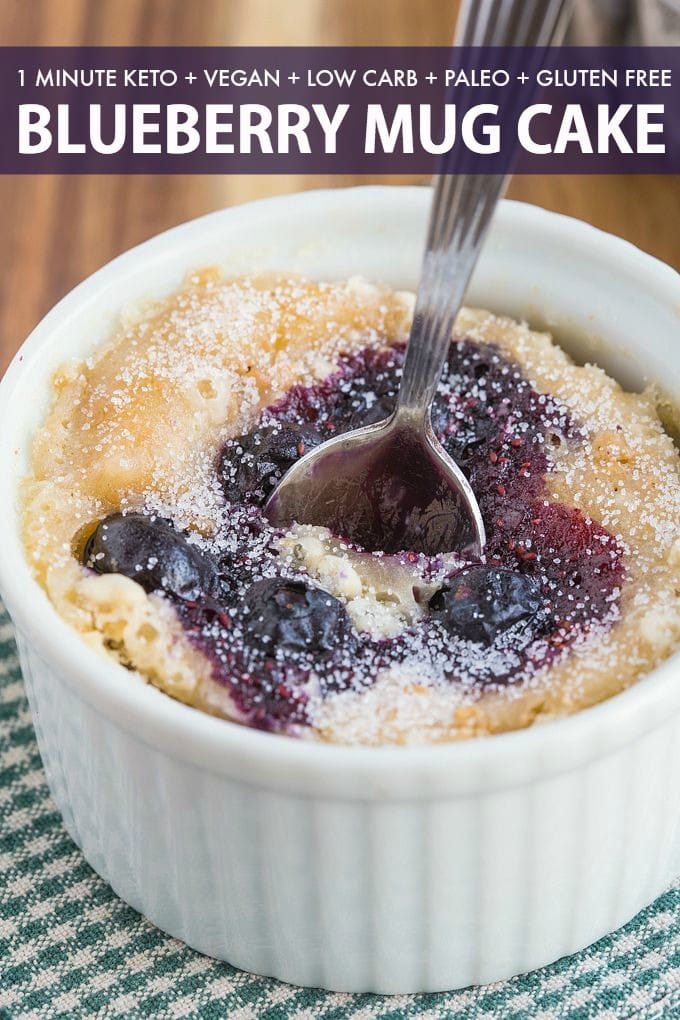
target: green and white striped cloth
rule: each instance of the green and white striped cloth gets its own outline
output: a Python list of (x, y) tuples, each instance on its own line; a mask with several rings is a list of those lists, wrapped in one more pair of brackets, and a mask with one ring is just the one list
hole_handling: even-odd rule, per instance
[(624, 928), (585, 951), (542, 970), (493, 985), (448, 993), (394, 997), (338, 994), (295, 987), (240, 971), (202, 956), (157, 929), (121, 901), (91, 869), (65, 831), (48, 792), (19, 671), (11, 626), (0, 610), (0, 1020), (97, 1017), (257, 1020), (365, 1020), (414, 1017), (445, 1020), (680, 1020), (680, 882)]

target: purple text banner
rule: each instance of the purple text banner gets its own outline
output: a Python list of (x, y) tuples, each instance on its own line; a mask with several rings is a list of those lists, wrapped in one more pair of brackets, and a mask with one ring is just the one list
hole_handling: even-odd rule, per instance
[(399, 173), (653, 173), (680, 173), (680, 47), (512, 49), (400, 48), (154, 48), (0, 48), (0, 173)]

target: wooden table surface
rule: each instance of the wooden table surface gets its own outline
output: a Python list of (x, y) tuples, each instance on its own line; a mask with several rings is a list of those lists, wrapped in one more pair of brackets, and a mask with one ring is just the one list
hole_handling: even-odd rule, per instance
[[(380, 178), (300, 176), (182, 176), (29, 176), (0, 178), (0, 205), (4, 236), (0, 251), (0, 374), (22, 340), (52, 304), (84, 277), (123, 250), (172, 225), (214, 209), (264, 196), (321, 186), (374, 182)], [(255, 0), (0, 0), (0, 42), (4, 45), (282, 45), (346, 44), (442, 45), (452, 38), (457, 0)], [(680, 177), (532, 176), (513, 179), (510, 196), (576, 216), (623, 237), (680, 269)]]

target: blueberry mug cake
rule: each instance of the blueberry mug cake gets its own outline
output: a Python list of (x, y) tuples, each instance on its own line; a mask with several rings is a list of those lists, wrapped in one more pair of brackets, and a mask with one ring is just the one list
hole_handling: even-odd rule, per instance
[(369, 552), (320, 527), (296, 524), (285, 530), (272, 527), (262, 511), (268, 496), (290, 465), (327, 438), (388, 416), (395, 404), (414, 297), (363, 281), (320, 283), (283, 275), (228, 278), (214, 268), (196, 273), (166, 299), (128, 313), (114, 336), (85, 360), (64, 364), (53, 380), (54, 393), (47, 419), (33, 441), (31, 473), (24, 483), (24, 539), (30, 563), (56, 608), (90, 646), (194, 708), (261, 729), (338, 743), (375, 745), (442, 742), (521, 728), (593, 705), (627, 687), (680, 646), (680, 457), (659, 419), (656, 393), (628, 394), (595, 365), (576, 366), (548, 336), (482, 310), (465, 309), (458, 318), (432, 414), (434, 432), (466, 474), (480, 504), (488, 538), (483, 557), (473, 562), (448, 551), (429, 557), (411, 549)]

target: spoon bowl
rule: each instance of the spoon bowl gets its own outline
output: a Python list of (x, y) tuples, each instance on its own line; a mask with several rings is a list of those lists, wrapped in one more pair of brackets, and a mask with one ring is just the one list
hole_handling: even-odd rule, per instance
[(407, 550), (431, 556), (456, 550), (467, 558), (479, 558), (485, 544), (485, 532), (479, 508), (466, 477), (436, 439), (428, 416), (424, 428), (418, 418), (403, 408), (388, 419), (330, 439), (303, 457), (290, 469), (265, 506), (267, 515), (275, 526), (287, 527), (294, 523), (322, 525), (368, 550), (392, 553)]

